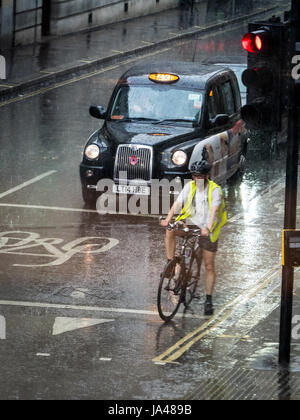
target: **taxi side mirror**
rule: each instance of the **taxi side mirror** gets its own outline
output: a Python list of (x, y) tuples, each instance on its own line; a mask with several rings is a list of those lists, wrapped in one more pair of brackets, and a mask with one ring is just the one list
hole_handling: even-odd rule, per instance
[(215, 118), (210, 119), (210, 122), (211, 126), (221, 126), (226, 125), (229, 121), (229, 116), (226, 114), (219, 114), (214, 117)]
[(89, 111), (90, 115), (95, 118), (100, 119), (105, 119), (107, 114), (104, 108), (100, 106), (90, 106)]

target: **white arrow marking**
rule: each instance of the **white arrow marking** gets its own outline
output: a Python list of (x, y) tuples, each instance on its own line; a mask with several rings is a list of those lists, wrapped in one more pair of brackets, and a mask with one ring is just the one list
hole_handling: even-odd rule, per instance
[(5, 338), (6, 340), (6, 321), (4, 316), (0, 315), (0, 339), (4, 340)]
[(100, 324), (114, 321), (114, 319), (109, 319), (111, 320), (105, 319), (83, 318), (60, 317), (56, 317), (55, 322), (53, 326), (53, 335), (57, 335), (61, 334), (65, 332), (73, 331), (79, 329)]

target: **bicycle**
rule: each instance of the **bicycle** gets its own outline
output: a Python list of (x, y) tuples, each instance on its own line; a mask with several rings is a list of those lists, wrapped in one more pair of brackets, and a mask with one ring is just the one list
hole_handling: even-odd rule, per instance
[(197, 239), (201, 236), (201, 229), (192, 229), (184, 226), (183, 222), (179, 221), (174, 223), (170, 223), (167, 228), (168, 230), (178, 229), (183, 232), (183, 238), (180, 253), (167, 263), (161, 275), (158, 289), (157, 300), (158, 311), (161, 319), (167, 322), (171, 320), (176, 314), (182, 302), (187, 309), (194, 297), (199, 280), (202, 258), (202, 249), (199, 244)]

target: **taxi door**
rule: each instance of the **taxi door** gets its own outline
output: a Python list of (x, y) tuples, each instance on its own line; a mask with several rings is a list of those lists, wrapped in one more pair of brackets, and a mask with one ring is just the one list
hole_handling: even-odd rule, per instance
[[(227, 126), (228, 124), (225, 119), (217, 122), (216, 120), (220, 115), (224, 115), (222, 97), (221, 97), (218, 79), (215, 79), (213, 84), (208, 85), (206, 101), (205, 129), (207, 137), (200, 143), (198, 153), (198, 161), (202, 158), (207, 158), (212, 165), (211, 178), (218, 183), (222, 183), (226, 181), (227, 177), (227, 173), (229, 149), (229, 142)], [(202, 153), (200, 153), (202, 147)]]
[[(240, 118), (240, 111), (241, 101), (239, 92), (236, 88), (234, 78), (228, 77), (220, 82), (219, 88), (219, 92), (222, 103), (223, 113), (228, 115), (229, 119), (226, 133), (227, 151), (228, 152), (226, 176), (228, 178), (234, 174), (238, 170), (240, 162), (241, 148), (242, 140), (241, 142), (242, 122)], [(220, 136), (225, 136), (223, 132)]]

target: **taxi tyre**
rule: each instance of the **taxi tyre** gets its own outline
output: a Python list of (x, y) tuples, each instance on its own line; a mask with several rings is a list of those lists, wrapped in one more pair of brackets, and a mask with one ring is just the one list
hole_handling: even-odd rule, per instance
[(88, 204), (94, 204), (96, 201), (96, 195), (94, 191), (93, 190), (89, 190), (87, 187), (83, 186), (82, 187), (82, 197), (85, 203)]
[(246, 156), (242, 153), (240, 157), (239, 165), (238, 174), (244, 174), (246, 168), (246, 164), (247, 160), (246, 161)]

